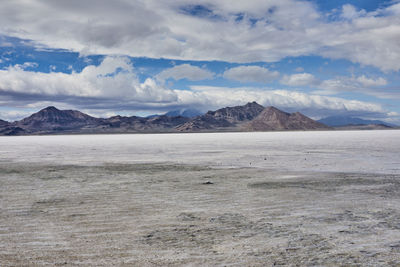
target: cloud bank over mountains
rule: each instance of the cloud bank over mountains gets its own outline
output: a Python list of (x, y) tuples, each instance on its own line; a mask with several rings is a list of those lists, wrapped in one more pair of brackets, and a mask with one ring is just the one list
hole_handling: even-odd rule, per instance
[[(381, 116), (387, 113), (380, 105), (359, 101), (351, 101), (339, 98), (324, 96), (312, 95), (284, 90), (275, 90), (270, 88), (242, 87), (191, 86), (191, 90), (181, 90), (169, 88), (156, 79), (148, 78), (141, 83), (136, 74), (136, 70), (127, 57), (106, 57), (99, 66), (89, 65), (80, 72), (64, 73), (54, 72), (46, 73), (27, 71), (24, 66), (14, 66), (4, 70), (0, 70), (0, 88), (9, 88), (0, 90), (1, 93), (6, 94), (14, 101), (27, 105), (45, 100), (50, 101), (62, 101), (72, 106), (76, 106), (80, 108), (90, 108), (95, 110), (110, 109), (116, 110), (127, 109), (145, 110), (160, 109), (167, 110), (176, 107), (190, 107), (195, 106), (204, 110), (223, 106), (238, 105), (256, 100), (266, 106), (270, 105), (295, 110), (313, 110), (312, 115), (318, 115), (318, 111), (327, 114), (329, 110), (333, 113), (341, 112), (366, 113)], [(172, 77), (176, 79), (197, 79), (196, 73), (204, 78), (210, 78), (214, 75), (209, 71), (198, 68), (199, 72), (190, 72), (198, 67), (186, 65), (177, 65), (160, 73), (163, 78)], [(233, 77), (240, 79), (240, 70), (250, 71), (254, 69), (256, 74), (261, 71), (271, 75), (259, 77), (276, 77), (280, 74), (261, 68), (231, 68), (223, 74), (229, 73)], [(179, 75), (174, 72), (180, 69), (190, 70)], [(250, 76), (257, 80), (257, 75)]]

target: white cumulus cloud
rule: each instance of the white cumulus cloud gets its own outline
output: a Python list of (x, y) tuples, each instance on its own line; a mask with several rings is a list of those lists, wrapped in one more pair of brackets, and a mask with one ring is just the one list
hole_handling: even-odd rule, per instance
[(172, 79), (177, 80), (186, 79), (192, 81), (198, 81), (207, 79), (211, 79), (214, 77), (214, 73), (210, 72), (209, 70), (188, 64), (181, 64), (164, 70), (157, 75), (156, 78), (161, 81), (165, 80), (169, 78), (174, 78)]
[(366, 11), (364, 10), (360, 10), (358, 11), (353, 5), (349, 4), (346, 4), (342, 6), (342, 10), (341, 17), (346, 18), (344, 19), (349, 19), (349, 20), (357, 18), (366, 14)]
[(242, 82), (250, 82), (267, 83), (272, 81), (278, 78), (280, 74), (279, 73), (278, 71), (271, 71), (268, 69), (263, 67), (255, 66), (241, 66), (237, 67), (231, 68), (224, 72), (223, 76), (225, 79), (234, 80)]
[(149, 78), (142, 83), (139, 82), (132, 65), (128, 59), (124, 57), (106, 57), (99, 66), (90, 65), (86, 67), (80, 72), (72, 72), (71, 74), (55, 72), (45, 73), (29, 71), (24, 70), (20, 65), (12, 66), (4, 70), (0, 70), (0, 92), (26, 94), (56, 96), (92, 97), (105, 98), (119, 98), (122, 96), (133, 101), (140, 101), (157, 102), (170, 101), (176, 99), (176, 94), (169, 90), (162, 87), (153, 80)]
[(353, 92), (368, 94), (380, 98), (389, 98), (400, 99), (400, 92), (397, 90), (392, 90), (385, 88), (378, 88), (387, 85), (387, 81), (383, 77), (379, 77), (374, 79), (366, 76), (362, 75), (357, 77), (353, 76), (349, 77), (339, 76), (332, 79), (325, 80), (316, 86), (319, 90), (317, 93), (324, 94), (334, 94), (342, 92)]
[[(216, 0), (197, 1), (193, 0), (164, 1), (160, 0), (90, 0), (82, 1), (74, 0), (64, 1), (42, 0), (15, 0), (1, 2), (0, 17), (0, 34), (33, 40), (33, 44), (57, 48), (65, 48), (85, 54), (118, 54), (141, 57), (163, 58), (193, 60), (219, 60), (233, 62), (253, 62), (258, 61), (273, 62), (289, 56), (298, 56), (317, 55), (337, 59), (345, 59), (367, 65), (372, 65), (387, 71), (400, 69), (400, 47), (398, 43), (400, 36), (400, 3), (392, 2), (386, 7), (370, 12), (355, 9), (353, 5), (344, 5), (338, 20), (330, 21), (322, 19), (325, 15), (310, 1), (283, 0), (277, 1), (250, 0), (246, 1)], [(192, 8), (203, 7), (204, 13), (194, 15)]]
[(369, 78), (364, 75), (357, 77), (356, 81), (363, 85), (364, 86), (370, 87), (379, 86), (383, 86), (387, 85), (387, 80), (382, 77), (380, 77), (376, 79)]
[(298, 74), (288, 75), (284, 75), (280, 82), (285, 85), (294, 86), (314, 86), (318, 84), (319, 84), (319, 80), (309, 73), (300, 73)]

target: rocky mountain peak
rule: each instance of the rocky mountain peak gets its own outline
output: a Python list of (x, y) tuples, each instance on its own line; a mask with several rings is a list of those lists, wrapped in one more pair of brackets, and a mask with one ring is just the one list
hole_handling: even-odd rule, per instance
[(215, 111), (209, 111), (205, 114), (197, 117), (190, 121), (184, 124), (177, 127), (177, 130), (182, 131), (194, 131), (209, 130), (225, 128), (231, 127), (235, 127), (240, 124), (250, 121), (260, 114), (264, 109), (264, 107), (255, 102), (250, 102), (242, 106), (227, 107), (219, 109)]
[(62, 127), (63, 128), (75, 127), (78, 125), (84, 125), (94, 123), (99, 119), (90, 116), (79, 111), (75, 110), (59, 110), (53, 106), (49, 106), (16, 123), (18, 126), (23, 127), (49, 129)]
[(263, 108), (264, 110), (264, 107), (256, 102), (257, 101), (252, 101), (254, 102), (249, 102), (243, 106), (250, 108)]
[(49, 106), (45, 108), (44, 108), (38, 112), (55, 112), (60, 111), (60, 110), (53, 106)]
[(255, 119), (248, 123), (242, 127), (246, 130), (250, 131), (285, 130), (299, 130), (322, 129), (330, 129), (326, 125), (322, 124), (311, 119), (304, 115), (299, 112), (293, 113), (287, 113), (280, 110), (271, 106), (264, 109)]
[(240, 106), (228, 107), (216, 110), (217, 111), (210, 111), (206, 114), (208, 114), (214, 117), (215, 119), (220, 120), (225, 120), (229, 122), (230, 123), (235, 123), (252, 120), (254, 118), (259, 114), (261, 113), (264, 108), (264, 107), (254, 102), (251, 103), (247, 103), (246, 105)]

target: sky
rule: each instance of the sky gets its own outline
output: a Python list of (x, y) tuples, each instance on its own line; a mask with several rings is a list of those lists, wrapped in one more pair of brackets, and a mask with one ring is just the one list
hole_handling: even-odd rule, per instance
[(313, 0), (252, 0), (242, 1), (220, 0), (177, 0), (173, 1), (151, 0), (0, 0), (0, 119), (11, 121), (18, 120), (49, 105), (62, 109), (77, 109), (97, 117), (161, 114), (171, 110), (182, 109), (213, 110), (227, 106), (241, 105), (254, 101), (265, 106), (274, 106), (289, 112), (299, 111), (315, 119), (336, 115), (341, 115), (380, 120), (400, 125), (400, 0), (339, 0), (335, 1)]

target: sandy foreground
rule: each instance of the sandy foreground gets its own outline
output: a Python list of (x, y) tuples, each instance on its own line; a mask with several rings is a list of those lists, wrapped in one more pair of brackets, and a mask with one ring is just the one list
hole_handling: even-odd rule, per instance
[(0, 137), (0, 266), (84, 265), (103, 266), (262, 266), (281, 265), (304, 266), (400, 266), (400, 148), (400, 131), (320, 132), (144, 135)]

